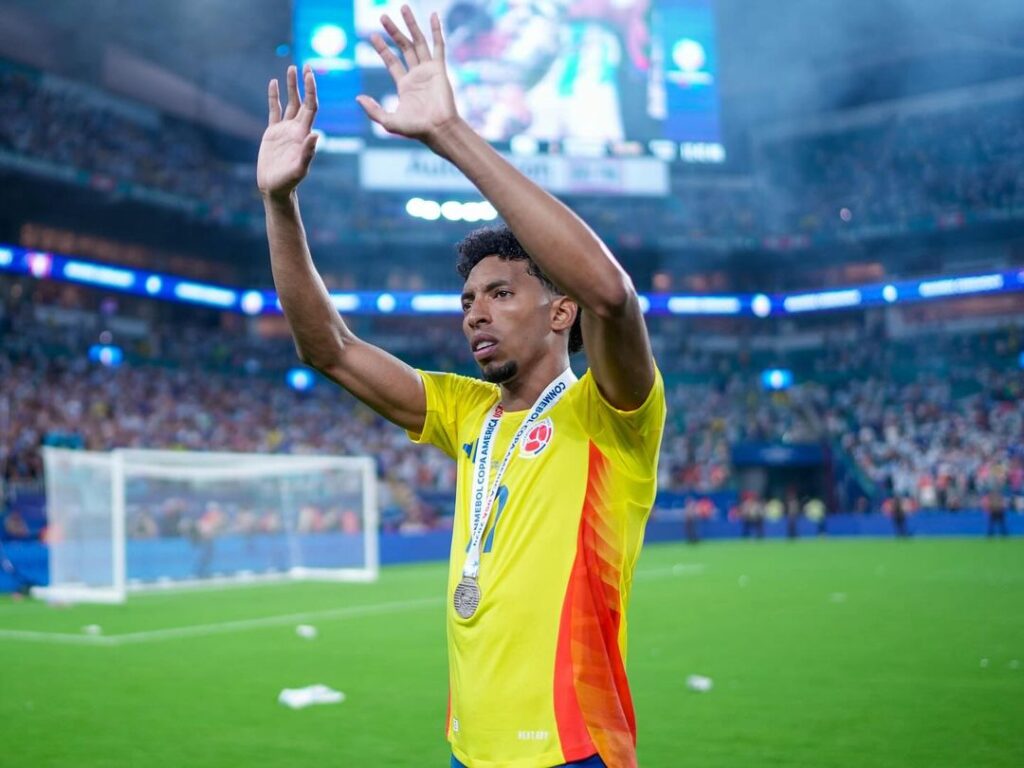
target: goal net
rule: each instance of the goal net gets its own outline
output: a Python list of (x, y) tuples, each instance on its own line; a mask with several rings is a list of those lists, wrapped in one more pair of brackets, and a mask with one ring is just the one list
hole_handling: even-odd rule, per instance
[(378, 524), (375, 464), (373, 458), (132, 450), (97, 453), (55, 448), (44, 448), (50, 586), (35, 591), (46, 598), (76, 602), (122, 602), (129, 591), (172, 586), (245, 583), (284, 579), (375, 580), (378, 569)]

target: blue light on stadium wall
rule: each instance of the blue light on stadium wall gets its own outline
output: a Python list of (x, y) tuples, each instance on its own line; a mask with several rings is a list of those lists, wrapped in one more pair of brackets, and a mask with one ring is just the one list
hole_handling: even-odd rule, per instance
[(242, 294), (240, 305), (243, 313), (251, 316), (260, 314), (263, 310), (265, 305), (265, 300), (263, 295), (260, 291), (250, 290)]
[(841, 289), (837, 290), (798, 294), (785, 297), (782, 303), (785, 311), (792, 314), (854, 307), (862, 305), (863, 298), (860, 290), (854, 289)]
[(754, 315), (760, 318), (768, 317), (771, 313), (773, 308), (773, 302), (766, 294), (756, 294), (751, 301), (751, 310)]
[(783, 391), (789, 389), (793, 384), (793, 375), (792, 371), (785, 369), (768, 369), (761, 373), (761, 382), (763, 389), (770, 391)]
[(180, 300), (185, 302), (227, 309), (233, 309), (238, 300), (238, 293), (234, 290), (217, 286), (187, 281), (180, 281), (173, 288), (174, 295)]
[(87, 355), (91, 361), (99, 363), (107, 367), (116, 368), (123, 362), (124, 355), (122, 349), (115, 345), (97, 344), (91, 346)]
[(308, 369), (296, 367), (289, 370), (286, 375), (286, 380), (289, 387), (298, 392), (305, 392), (310, 390), (315, 383), (315, 379), (312, 373)]
[(741, 313), (742, 307), (741, 299), (735, 296), (671, 296), (666, 303), (666, 307), (669, 313), (683, 315), (737, 315)]
[(130, 289), (135, 285), (136, 275), (134, 271), (129, 269), (117, 268), (76, 260), (69, 260), (63, 265), (62, 274), (68, 281), (126, 290)]
[(1018, 360), (1018, 364), (1021, 369), (1024, 369), (1024, 351), (1022, 351), (1019, 355)]
[[(1024, 270), (1018, 269), (1003, 272), (942, 277), (936, 279), (899, 281), (789, 294), (690, 295), (656, 293), (640, 295), (640, 305), (645, 314), (661, 316), (753, 316), (762, 318), (954, 298), (973, 295), (1024, 291)], [(186, 280), (172, 275), (154, 273), (5, 245), (0, 247), (0, 272), (85, 284), (114, 291), (200, 305), (254, 316), (281, 313), (281, 307), (276, 293), (271, 290), (235, 288)], [(458, 293), (362, 291), (330, 293), (330, 300), (341, 313), (407, 315), (430, 314), (461, 315), (461, 299)]]
[(26, 260), (29, 274), (38, 279), (43, 279), (50, 278), (53, 273), (53, 265), (54, 259), (51, 254), (40, 252), (34, 252), (26, 254)]

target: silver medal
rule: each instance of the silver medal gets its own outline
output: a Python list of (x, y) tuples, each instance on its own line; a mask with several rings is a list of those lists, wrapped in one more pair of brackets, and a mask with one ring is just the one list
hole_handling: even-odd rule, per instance
[(481, 595), (480, 589), (477, 581), (473, 578), (464, 576), (455, 589), (453, 599), (454, 607), (458, 615), (463, 619), (467, 619), (473, 616), (476, 611), (480, 601)]

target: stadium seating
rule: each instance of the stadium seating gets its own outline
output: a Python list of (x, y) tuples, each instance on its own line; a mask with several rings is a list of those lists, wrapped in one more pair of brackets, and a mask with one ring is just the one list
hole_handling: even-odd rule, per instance
[[(1017, 497), (1024, 495), (1024, 456), (1019, 447), (1024, 424), (1024, 374), (1017, 365), (1021, 332), (1013, 329), (966, 337), (938, 334), (925, 342), (862, 338), (863, 343), (833, 342), (813, 353), (757, 354), (739, 363), (735, 355), (692, 350), (674, 338), (654, 338), (668, 383), (669, 415), (659, 476), (663, 507), (682, 506), (683, 495), (735, 493), (732, 451), (744, 443), (829, 446), (837, 460), (847, 460), (874, 509), (895, 492), (924, 508), (976, 508), (981, 494), (996, 486)], [(402, 433), (325, 381), (302, 394), (286, 387), (284, 372), (296, 362), (290, 340), (261, 341), (239, 334), (184, 324), (158, 325), (140, 341), (118, 340), (125, 346), (126, 364), (113, 369), (88, 361), (86, 351), (96, 335), (84, 322), (62, 327), (40, 324), (29, 300), (6, 317), (0, 359), (1, 390), (10, 405), (1, 460), (7, 482), (38, 481), (41, 476), (40, 444), (71, 444), (95, 450), (129, 447), (271, 452), (369, 453), (379, 458), (384, 528), (419, 530), (446, 524), (454, 492), (455, 466), (439, 452), (412, 446)], [(421, 331), (436, 339), (434, 358), (413, 359), (419, 366), (471, 368), (459, 335), (440, 322)], [(797, 384), (787, 391), (764, 391), (756, 371), (775, 365), (793, 368)], [(846, 511), (852, 504), (848, 493), (836, 493), (835, 506)], [(718, 496), (717, 515), (729, 514), (728, 496)], [(393, 348), (394, 336), (381, 333), (375, 340)]]

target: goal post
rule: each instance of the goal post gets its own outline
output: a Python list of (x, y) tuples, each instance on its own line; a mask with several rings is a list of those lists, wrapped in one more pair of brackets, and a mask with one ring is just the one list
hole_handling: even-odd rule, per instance
[(34, 592), (51, 600), (123, 602), (128, 592), (169, 587), (241, 584), (275, 580), (373, 581), (379, 568), (376, 465), (373, 458), (120, 449), (105, 454), (47, 447), (44, 451), (47, 502), (50, 585)]

